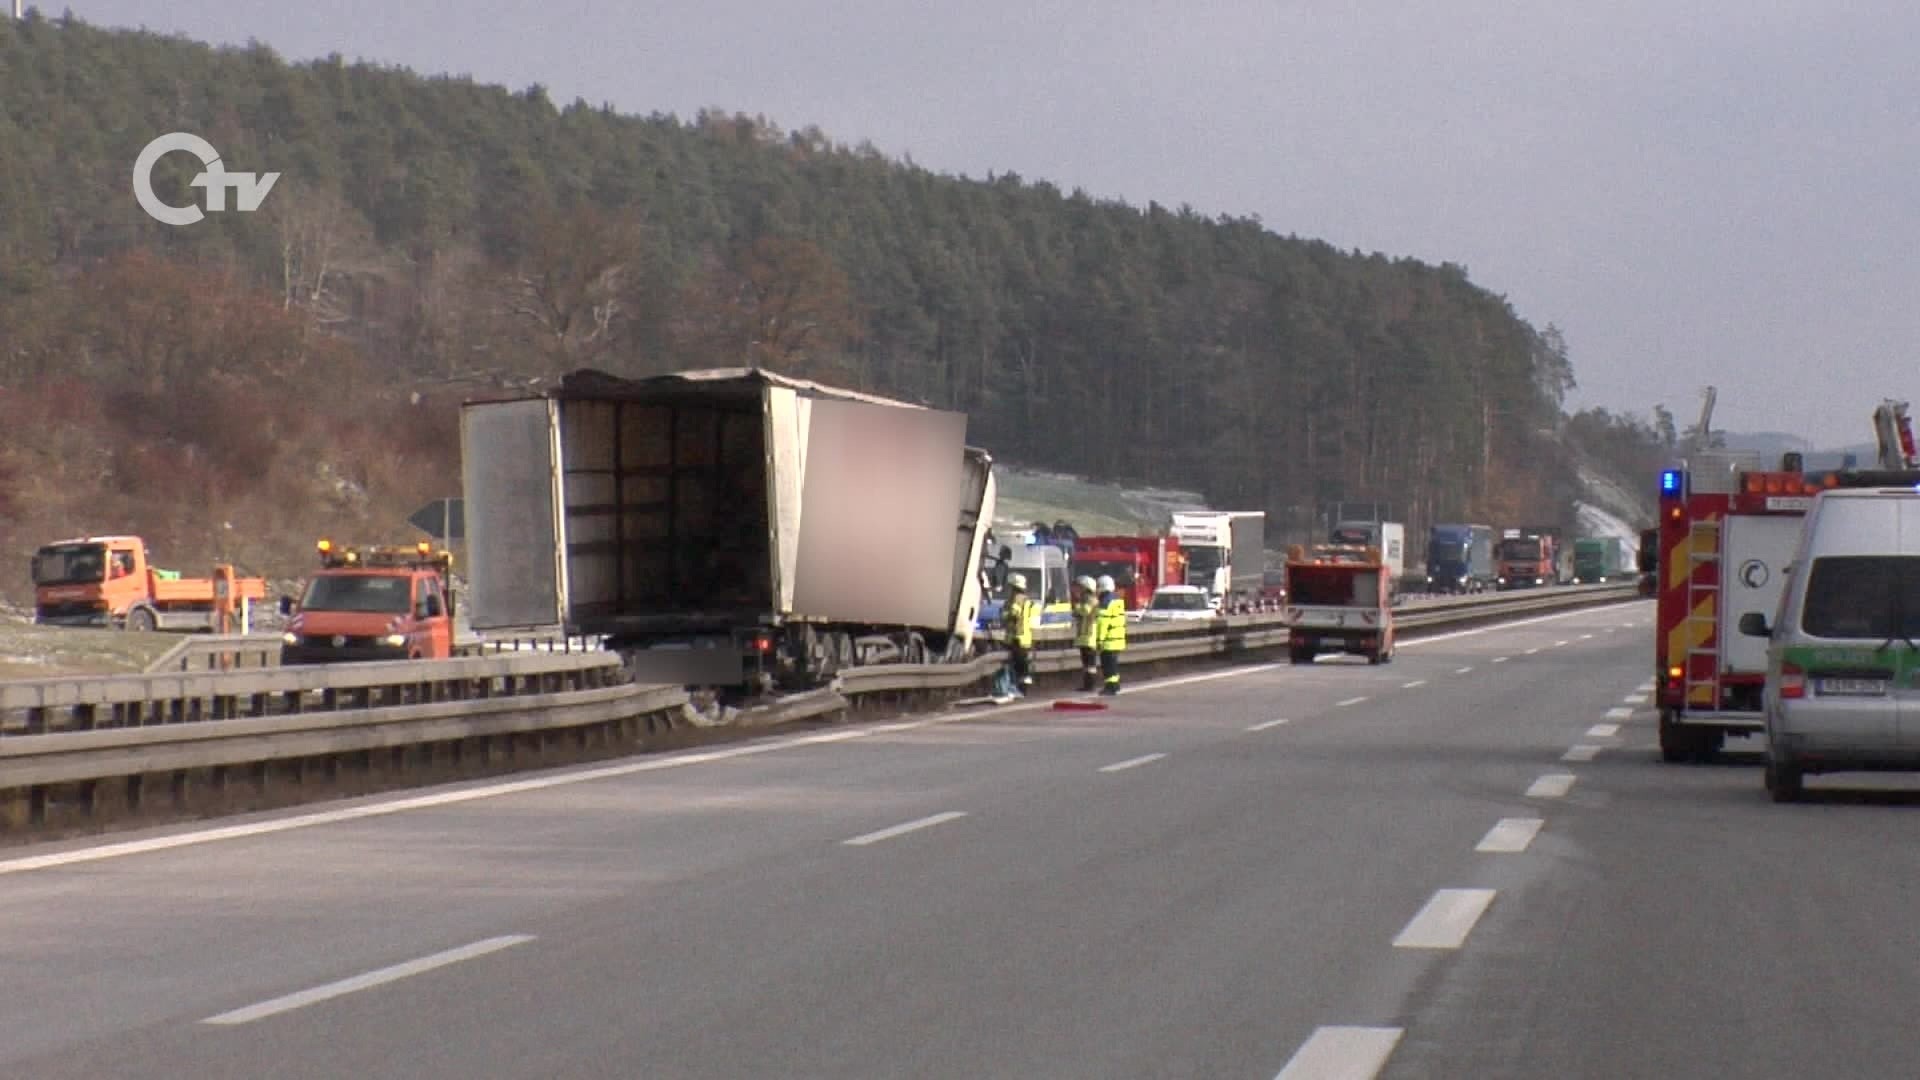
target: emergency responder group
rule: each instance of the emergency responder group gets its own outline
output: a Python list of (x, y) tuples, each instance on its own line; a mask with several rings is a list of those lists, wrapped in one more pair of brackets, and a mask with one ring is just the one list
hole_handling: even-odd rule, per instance
[[(1126, 647), (1126, 608), (1110, 575), (1095, 579), (1084, 576), (1075, 581), (1071, 607), (1074, 639), (1082, 667), (1082, 690), (1110, 696), (1120, 693), (1119, 655)], [(1025, 576), (1017, 573), (1008, 577), (1009, 597), (1001, 615), (1008, 634), (1010, 651), (1010, 673), (1016, 692), (1022, 695), (1033, 685), (1032, 654), (1035, 633), (1041, 621), (1041, 606), (1028, 594)]]

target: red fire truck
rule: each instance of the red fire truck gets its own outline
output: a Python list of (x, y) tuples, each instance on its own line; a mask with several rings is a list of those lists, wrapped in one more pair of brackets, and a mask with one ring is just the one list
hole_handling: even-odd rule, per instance
[(1761, 469), (1757, 454), (1712, 451), (1696, 454), (1681, 468), (1663, 471), (1661, 478), (1655, 657), (1660, 746), (1664, 761), (1707, 760), (1721, 748), (1727, 736), (1745, 737), (1764, 730), (1763, 700), (1768, 640), (1740, 634), (1739, 618), (1750, 611), (1775, 616), (1805, 516), (1818, 492), (1829, 488), (1907, 484), (1920, 480), (1912, 431), (1904, 403), (1887, 402), (1875, 414), (1881, 469), (1806, 474), (1800, 454), (1788, 453), (1777, 470)]
[(1117, 591), (1130, 611), (1144, 610), (1150, 603), (1154, 592), (1163, 585), (1185, 584), (1187, 559), (1177, 538), (1169, 535), (1099, 536), (1077, 538), (1073, 552), (1072, 569), (1075, 576), (1112, 576)]
[(1763, 730), (1762, 695), (1767, 664), (1766, 641), (1738, 634), (1738, 617), (1747, 611), (1775, 612), (1804, 517), (1823, 480), (1804, 476), (1792, 454), (1782, 470), (1761, 470), (1756, 453), (1702, 452), (1689, 459), (1684, 468), (1662, 472), (1655, 655), (1660, 748), (1665, 761), (1706, 760), (1720, 749), (1726, 736), (1746, 737)]

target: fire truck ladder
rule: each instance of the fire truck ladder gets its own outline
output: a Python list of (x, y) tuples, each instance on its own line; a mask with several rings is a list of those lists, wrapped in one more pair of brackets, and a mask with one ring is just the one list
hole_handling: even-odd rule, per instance
[[(1689, 643), (1685, 667), (1684, 702), (1688, 708), (1718, 709), (1721, 699), (1718, 624), (1721, 601), (1721, 523), (1718, 519), (1692, 522), (1689, 539), (1689, 570), (1687, 582), (1687, 613), (1684, 620), (1685, 638)], [(1707, 657), (1710, 663), (1702, 665), (1695, 664), (1695, 657)], [(1704, 668), (1707, 674), (1703, 677), (1697, 674)]]

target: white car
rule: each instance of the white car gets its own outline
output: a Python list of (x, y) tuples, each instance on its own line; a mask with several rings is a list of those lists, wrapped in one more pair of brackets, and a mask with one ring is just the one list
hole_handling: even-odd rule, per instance
[(1138, 613), (1140, 622), (1209, 621), (1219, 617), (1206, 591), (1200, 587), (1187, 585), (1169, 585), (1156, 590), (1147, 608)]

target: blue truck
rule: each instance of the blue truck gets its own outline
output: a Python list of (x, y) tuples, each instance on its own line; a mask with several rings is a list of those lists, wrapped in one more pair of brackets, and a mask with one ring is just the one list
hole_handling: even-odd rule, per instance
[(1442, 524), (1430, 527), (1426, 566), (1427, 590), (1433, 593), (1477, 593), (1493, 589), (1498, 581), (1495, 561), (1495, 535), (1492, 526), (1471, 524)]

